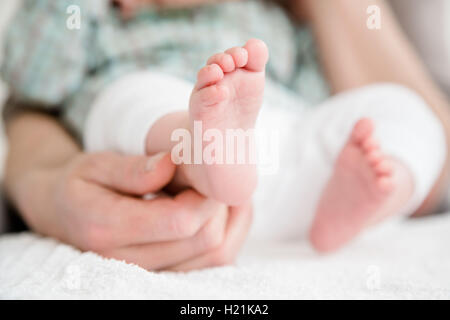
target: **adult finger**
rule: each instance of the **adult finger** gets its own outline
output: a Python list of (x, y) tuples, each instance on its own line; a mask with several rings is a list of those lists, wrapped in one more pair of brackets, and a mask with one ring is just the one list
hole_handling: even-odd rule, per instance
[(224, 243), (216, 249), (210, 252), (167, 269), (171, 271), (187, 271), (200, 269), (209, 267), (213, 267), (225, 265), (233, 263), (239, 251), (247, 236), (252, 220), (252, 207), (250, 203), (239, 207), (235, 207), (230, 210)]
[(110, 191), (102, 197), (98, 197), (98, 192), (95, 200), (89, 201), (91, 213), (87, 218), (88, 223), (81, 228), (85, 233), (84, 237), (87, 241), (88, 249), (96, 251), (107, 248), (121, 247), (131, 245), (146, 244), (152, 242), (172, 241), (190, 238), (196, 234), (207, 222), (214, 215), (224, 210), (225, 206), (213, 200), (207, 199), (192, 190), (187, 190), (173, 198), (161, 196), (150, 200), (145, 200), (117, 194)]
[(170, 158), (170, 154), (164, 153), (160, 153), (152, 157), (144, 156), (127, 156), (109, 152), (91, 154), (87, 155), (79, 167), (77, 172), (82, 179), (99, 184), (105, 187), (124, 193), (136, 195), (144, 195), (144, 194), (158, 191), (168, 184), (173, 178), (175, 171), (175, 167)]
[(136, 264), (148, 270), (160, 270), (187, 260), (218, 247), (223, 243), (227, 222), (228, 212), (225, 206), (222, 211), (215, 214), (205, 225), (199, 232), (192, 237), (184, 240), (146, 244), (113, 249), (100, 252), (103, 256), (117, 259)]

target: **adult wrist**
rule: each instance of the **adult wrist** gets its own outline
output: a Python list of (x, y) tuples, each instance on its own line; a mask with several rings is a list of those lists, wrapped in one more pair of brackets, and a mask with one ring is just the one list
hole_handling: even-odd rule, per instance
[(50, 231), (55, 228), (48, 228), (56, 223), (54, 216), (56, 203), (57, 191), (61, 186), (61, 181), (64, 173), (64, 169), (70, 159), (68, 159), (63, 163), (53, 166), (37, 163), (27, 168), (18, 174), (8, 175), (5, 181), (5, 189), (7, 196), (27, 225), (32, 229), (42, 234), (49, 235), (53, 235)]

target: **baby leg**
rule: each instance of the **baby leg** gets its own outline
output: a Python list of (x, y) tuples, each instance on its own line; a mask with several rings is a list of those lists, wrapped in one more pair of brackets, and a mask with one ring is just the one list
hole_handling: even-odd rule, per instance
[(375, 128), (372, 120), (366, 119), (360, 119), (354, 127), (350, 137), (337, 158), (332, 175), (324, 190), (316, 212), (315, 219), (310, 233), (311, 241), (318, 250), (323, 251), (333, 250), (354, 237), (365, 227), (381, 220), (400, 211), (411, 197), (414, 189), (414, 182), (409, 168), (401, 161), (384, 154), (378, 143), (373, 136)]
[[(206, 66), (199, 71), (198, 78), (190, 98), (189, 111), (168, 115), (160, 119), (151, 129), (147, 138), (147, 152), (171, 151), (175, 144), (169, 141), (172, 132), (183, 127), (191, 134), (191, 150), (182, 150), (181, 158), (185, 160), (186, 152), (191, 156), (187, 156), (188, 163), (182, 162), (178, 168), (174, 183), (178, 187), (192, 187), (204, 195), (225, 203), (229, 205), (238, 205), (248, 200), (251, 196), (256, 186), (256, 164), (249, 161), (249, 148), (253, 133), (250, 129), (254, 127), (259, 110), (262, 104), (265, 79), (265, 68), (268, 58), (268, 51), (266, 45), (261, 41), (252, 39), (243, 47), (232, 48), (224, 53), (214, 55), (208, 61)], [(233, 151), (228, 148), (228, 135), (241, 134), (245, 140), (243, 148), (239, 149), (238, 142), (233, 140)], [(205, 151), (207, 146), (214, 142), (220, 150), (216, 150), (212, 162), (205, 158)], [(205, 137), (209, 132), (214, 134), (214, 141), (206, 141)], [(245, 153), (243, 161), (239, 162), (240, 152)], [(195, 159), (195, 153), (200, 149), (200, 159)], [(195, 145), (198, 141), (195, 135), (200, 135), (200, 146)], [(232, 157), (227, 152), (233, 153)]]
[[(360, 91), (358, 95), (367, 94), (359, 103), (350, 103), (351, 92), (340, 97), (342, 103), (349, 103), (347, 107), (321, 110), (322, 115), (328, 112), (338, 118), (345, 116), (352, 118), (353, 126), (348, 139), (337, 154), (332, 173), (319, 201), (310, 233), (310, 239), (315, 248), (321, 251), (335, 250), (352, 239), (365, 228), (387, 217), (402, 213), (411, 214), (425, 198), (439, 174), (445, 158), (445, 139), (439, 122), (426, 107), (422, 99), (411, 92), (399, 86), (378, 86), (373, 86)], [(347, 125), (352, 124), (346, 120)]]

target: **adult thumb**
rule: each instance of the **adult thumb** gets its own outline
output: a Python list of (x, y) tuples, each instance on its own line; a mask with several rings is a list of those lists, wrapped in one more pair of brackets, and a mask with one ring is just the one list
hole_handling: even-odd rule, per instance
[(143, 194), (158, 192), (172, 180), (175, 172), (176, 166), (171, 162), (170, 154), (166, 153), (159, 153), (153, 156), (131, 156), (116, 154), (118, 153), (105, 153), (91, 154), (86, 166), (82, 170), (82, 176), (85, 178), (107, 187), (123, 193), (138, 195), (142, 196)]

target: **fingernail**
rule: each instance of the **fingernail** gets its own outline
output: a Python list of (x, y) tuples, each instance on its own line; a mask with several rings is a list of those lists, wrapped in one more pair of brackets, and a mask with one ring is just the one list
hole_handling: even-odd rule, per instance
[(156, 167), (157, 165), (164, 156), (168, 153), (162, 152), (159, 153), (149, 158), (146, 164), (146, 171), (153, 171)]

